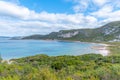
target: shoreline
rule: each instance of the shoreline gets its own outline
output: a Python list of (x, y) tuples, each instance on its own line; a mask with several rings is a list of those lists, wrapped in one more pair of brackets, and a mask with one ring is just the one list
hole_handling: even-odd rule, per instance
[(10, 60), (12, 59), (6, 60), (3, 59), (1, 62), (1, 63), (5, 63), (10, 64), (14, 62)]
[(30, 40), (43, 41), (56, 41), (60, 42), (58, 41), (63, 42), (74, 42), (87, 43), (94, 44), (107, 45), (107, 46), (109, 45), (101, 42), (84, 42), (76, 40), (64, 40), (52, 39), (17, 39), (20, 40)]
[(108, 44), (100, 43), (101, 46), (94, 46), (91, 48), (98, 50), (100, 52), (98, 53), (104, 56), (108, 56), (110, 54), (110, 50), (108, 48), (109, 45)]
[[(104, 56), (108, 56), (110, 53), (110, 49), (109, 51), (108, 46), (111, 46), (109, 44), (101, 43), (97, 42), (99, 43), (95, 42), (84, 42), (78, 41), (66, 40), (48, 40), (50, 39), (44, 41), (59, 41), (72, 42), (76, 42), (83, 43), (96, 44), (101, 45), (99, 46), (94, 46), (91, 48), (99, 51), (98, 54), (100, 54)], [(96, 52), (96, 54), (97, 54), (97, 53)]]

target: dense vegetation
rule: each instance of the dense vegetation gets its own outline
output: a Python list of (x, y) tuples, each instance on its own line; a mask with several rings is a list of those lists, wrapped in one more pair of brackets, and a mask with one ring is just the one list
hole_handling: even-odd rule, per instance
[[(12, 64), (8, 64), (5, 62), (0, 64), (0, 80), (120, 80), (120, 44), (118, 43), (112, 43), (110, 44), (114, 44), (114, 46), (110, 46), (111, 50), (112, 51), (116, 53), (115, 56), (112, 52), (111, 54), (113, 55), (107, 56), (103, 56), (99, 54), (87, 54), (76, 56), (71, 56), (67, 55), (61, 56), (48, 56), (43, 54), (39, 55), (33, 56), (17, 59), (10, 60), (13, 61)], [(119, 50), (115, 52), (116, 49)]]

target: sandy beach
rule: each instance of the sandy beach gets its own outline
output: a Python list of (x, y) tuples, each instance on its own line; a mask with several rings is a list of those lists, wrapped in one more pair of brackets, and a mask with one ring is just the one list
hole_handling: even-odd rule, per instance
[(6, 63), (10, 64), (14, 61), (6, 60), (2, 60), (2, 63)]
[(98, 50), (99, 52), (98, 53), (104, 56), (110, 55), (109, 54), (110, 52), (108, 48), (109, 45), (105, 44), (100, 44), (100, 46), (94, 46), (91, 48)]

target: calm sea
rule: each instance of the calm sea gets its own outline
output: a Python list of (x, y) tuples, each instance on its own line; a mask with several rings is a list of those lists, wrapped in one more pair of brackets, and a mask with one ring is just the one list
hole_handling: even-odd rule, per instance
[(100, 45), (98, 44), (86, 43), (74, 42), (58, 41), (53, 41), (37, 40), (12, 40), (4, 39), (0, 39), (0, 51), (2, 58), (8, 60), (6, 59), (19, 58), (29, 56), (35, 55), (38, 54), (46, 54), (50, 56), (66, 55), (78, 55), (90, 53), (98, 53), (98, 51), (91, 48), (93, 46)]

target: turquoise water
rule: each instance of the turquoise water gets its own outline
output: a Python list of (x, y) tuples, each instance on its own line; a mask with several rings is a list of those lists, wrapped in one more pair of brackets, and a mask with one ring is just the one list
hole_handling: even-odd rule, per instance
[(36, 40), (14, 40), (0, 39), (0, 49), (1, 55), (3, 59), (7, 59), (18, 58), (23, 57), (30, 56), (38, 54), (46, 54), (50, 56), (66, 55), (79, 55), (89, 53), (98, 53), (98, 51), (91, 48), (93, 46), (99, 45), (97, 44), (83, 43), (77, 42), (73, 42), (57, 41), (52, 41)]

